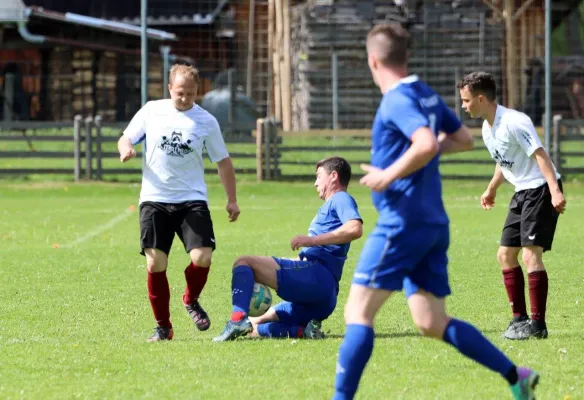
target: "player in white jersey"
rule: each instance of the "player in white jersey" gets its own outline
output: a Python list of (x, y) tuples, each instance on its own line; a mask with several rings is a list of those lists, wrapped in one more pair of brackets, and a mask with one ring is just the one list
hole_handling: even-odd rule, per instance
[[(504, 281), (514, 316), (504, 334), (507, 339), (546, 338), (548, 334), (545, 317), (548, 288), (548, 277), (542, 260), (543, 252), (551, 249), (559, 214), (565, 211), (566, 203), (559, 174), (542, 145), (530, 118), (521, 112), (503, 107), (496, 102), (496, 84), (492, 75), (484, 72), (473, 72), (457, 83), (461, 96), (462, 106), (471, 117), (484, 119), (482, 134), (485, 145), (496, 163), (495, 173), (481, 199), (481, 205), (487, 211), (494, 206), (497, 189), (506, 178), (515, 188), (515, 193), (511, 200), (497, 256), (504, 277)], [(524, 287), (524, 277), (518, 258), (521, 249), (523, 262), (527, 268), (531, 314), (531, 319), (527, 314)]]
[(140, 197), (140, 222), (142, 254), (146, 256), (148, 276), (148, 290), (150, 302), (157, 324), (153, 335), (148, 341), (172, 340), (173, 334), (169, 308), (170, 292), (166, 272), (169, 254), (175, 233), (179, 236), (191, 261), (185, 270), (186, 288), (183, 297), (183, 304), (199, 330), (207, 330), (211, 324), (208, 315), (201, 306), (198, 299), (207, 279), (215, 243), (212, 220), (208, 206), (207, 189), (204, 179), (202, 152), (204, 147), (211, 161), (217, 163), (220, 178), (227, 195), (227, 210), (230, 222), (237, 220), (240, 212), (237, 204), (235, 175), (232, 161), (227, 151), (217, 120), (209, 113), (194, 103), (199, 79), (198, 72), (195, 68), (185, 65), (175, 65), (170, 70), (169, 85), (170, 99), (151, 101), (144, 105), (133, 118), (118, 142), (120, 160), (124, 163), (136, 155), (134, 145), (144, 142), (143, 175)]

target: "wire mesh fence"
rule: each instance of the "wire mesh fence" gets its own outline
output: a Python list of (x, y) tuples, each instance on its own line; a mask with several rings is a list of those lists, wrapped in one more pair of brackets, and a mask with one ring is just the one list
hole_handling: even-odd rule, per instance
[[(168, 49), (170, 62), (193, 63), (199, 70), (202, 78), (197, 102), (207, 107), (231, 128), (249, 132), (255, 128), (255, 119), (265, 116), (274, 116), (281, 121), (285, 130), (303, 131), (313, 129), (368, 129), (381, 95), (373, 83), (367, 65), (365, 42), (367, 32), (374, 24), (393, 21), (405, 24), (412, 36), (410, 71), (426, 81), (461, 115), (455, 81), (467, 73), (479, 69), (494, 73), (499, 87), (499, 102), (523, 110), (540, 126), (544, 109), (544, 1), (442, 0), (437, 1), (263, 0), (148, 0), (148, 25), (150, 29), (176, 36), (176, 40), (153, 38), (149, 39), (148, 97), (152, 99), (165, 97), (164, 48)], [(51, 0), (11, 0), (0, 5), (1, 46), (0, 51), (0, 119), (35, 120), (71, 120), (75, 114), (100, 115), (107, 121), (127, 121), (140, 108), (140, 36), (127, 27), (139, 28), (140, 2), (121, 2), (113, 0), (78, 2)], [(584, 67), (582, 7), (577, 1), (553, 1), (552, 113), (568, 118), (580, 118), (584, 113)]]

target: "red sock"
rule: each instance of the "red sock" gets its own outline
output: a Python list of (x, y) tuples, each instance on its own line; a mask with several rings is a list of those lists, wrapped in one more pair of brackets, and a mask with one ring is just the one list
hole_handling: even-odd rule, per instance
[(531, 308), (531, 319), (536, 321), (545, 322), (546, 305), (548, 290), (548, 277), (547, 273), (544, 269), (543, 271), (536, 271), (528, 274), (529, 291)]
[(184, 272), (186, 280), (186, 287), (183, 299), (184, 304), (189, 305), (198, 300), (199, 297), (207, 281), (208, 274), (210, 268), (205, 268), (197, 266), (193, 263), (190, 263), (186, 268)]
[(304, 329), (302, 327), (298, 327), (297, 334), (296, 338), (303, 338), (304, 334), (303, 336)]
[(513, 315), (514, 317), (527, 315), (525, 296), (525, 285), (523, 273), (521, 266), (519, 266), (514, 268), (503, 270), (504, 283), (506, 288), (510, 304), (511, 304)]
[(156, 321), (159, 326), (163, 326), (171, 328), (169, 304), (170, 302), (170, 290), (165, 270), (161, 272), (148, 272), (148, 276), (147, 280), (149, 297), (151, 305)]
[(231, 314), (231, 321), (236, 322), (240, 322), (246, 315), (246, 313), (241, 311), (233, 311)]

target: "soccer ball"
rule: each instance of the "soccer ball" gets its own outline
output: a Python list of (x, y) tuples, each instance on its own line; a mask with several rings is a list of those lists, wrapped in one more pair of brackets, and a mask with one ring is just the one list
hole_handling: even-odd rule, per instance
[(272, 297), (270, 289), (265, 285), (255, 282), (254, 285), (252, 296), (250, 304), (249, 316), (253, 317), (257, 317), (263, 315), (270, 307), (272, 303)]

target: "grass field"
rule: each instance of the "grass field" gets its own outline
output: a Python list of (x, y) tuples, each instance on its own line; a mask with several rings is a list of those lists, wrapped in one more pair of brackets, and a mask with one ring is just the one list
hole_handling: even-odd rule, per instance
[[(329, 337), (323, 341), (281, 340), (242, 340), (232, 343), (212, 344), (211, 339), (221, 331), (230, 313), (230, 269), (235, 257), (246, 254), (294, 256), (288, 242), (294, 235), (304, 233), (320, 202), (310, 183), (239, 183), (240, 221), (227, 223), (223, 190), (214, 179), (210, 179), (210, 199), (218, 245), (209, 281), (201, 300), (213, 320), (209, 332), (197, 332), (180, 304), (187, 257), (177, 240), (170, 257), (171, 309), (176, 337), (172, 342), (151, 344), (145, 342), (154, 326), (146, 291), (144, 259), (140, 256), (137, 202), (140, 186), (132, 183), (75, 184), (68, 182), (43, 183), (40, 179), (35, 183), (0, 182), (1, 215), (0, 222), (1, 253), (0, 398), (21, 399), (118, 398), (171, 399), (178, 398), (201, 399), (328, 399), (332, 394), (336, 357), (344, 330), (342, 310), (348, 291), (352, 272), (364, 239), (353, 244), (343, 277), (338, 310), (323, 324)], [(550, 276), (548, 311), (549, 339), (543, 341), (509, 342), (500, 337), (511, 316), (495, 255), (511, 188), (507, 185), (500, 190), (496, 209), (486, 213), (477, 204), (485, 183), (446, 182), (445, 200), (451, 220), (450, 272), (453, 295), (448, 301), (448, 309), (455, 315), (473, 322), (520, 365), (532, 366), (542, 373), (538, 399), (584, 399), (583, 284), (581, 239), (584, 234), (584, 186), (575, 182), (566, 184), (568, 211), (559, 221), (554, 250), (545, 256)], [(503, 379), (465, 359), (446, 344), (419, 338), (407, 313), (402, 294), (390, 299), (376, 321), (377, 339), (373, 356), (362, 381), (358, 399), (503, 399), (511, 397)], [(376, 217), (367, 192), (354, 181), (350, 189), (360, 205), (367, 233), (372, 229)]]

